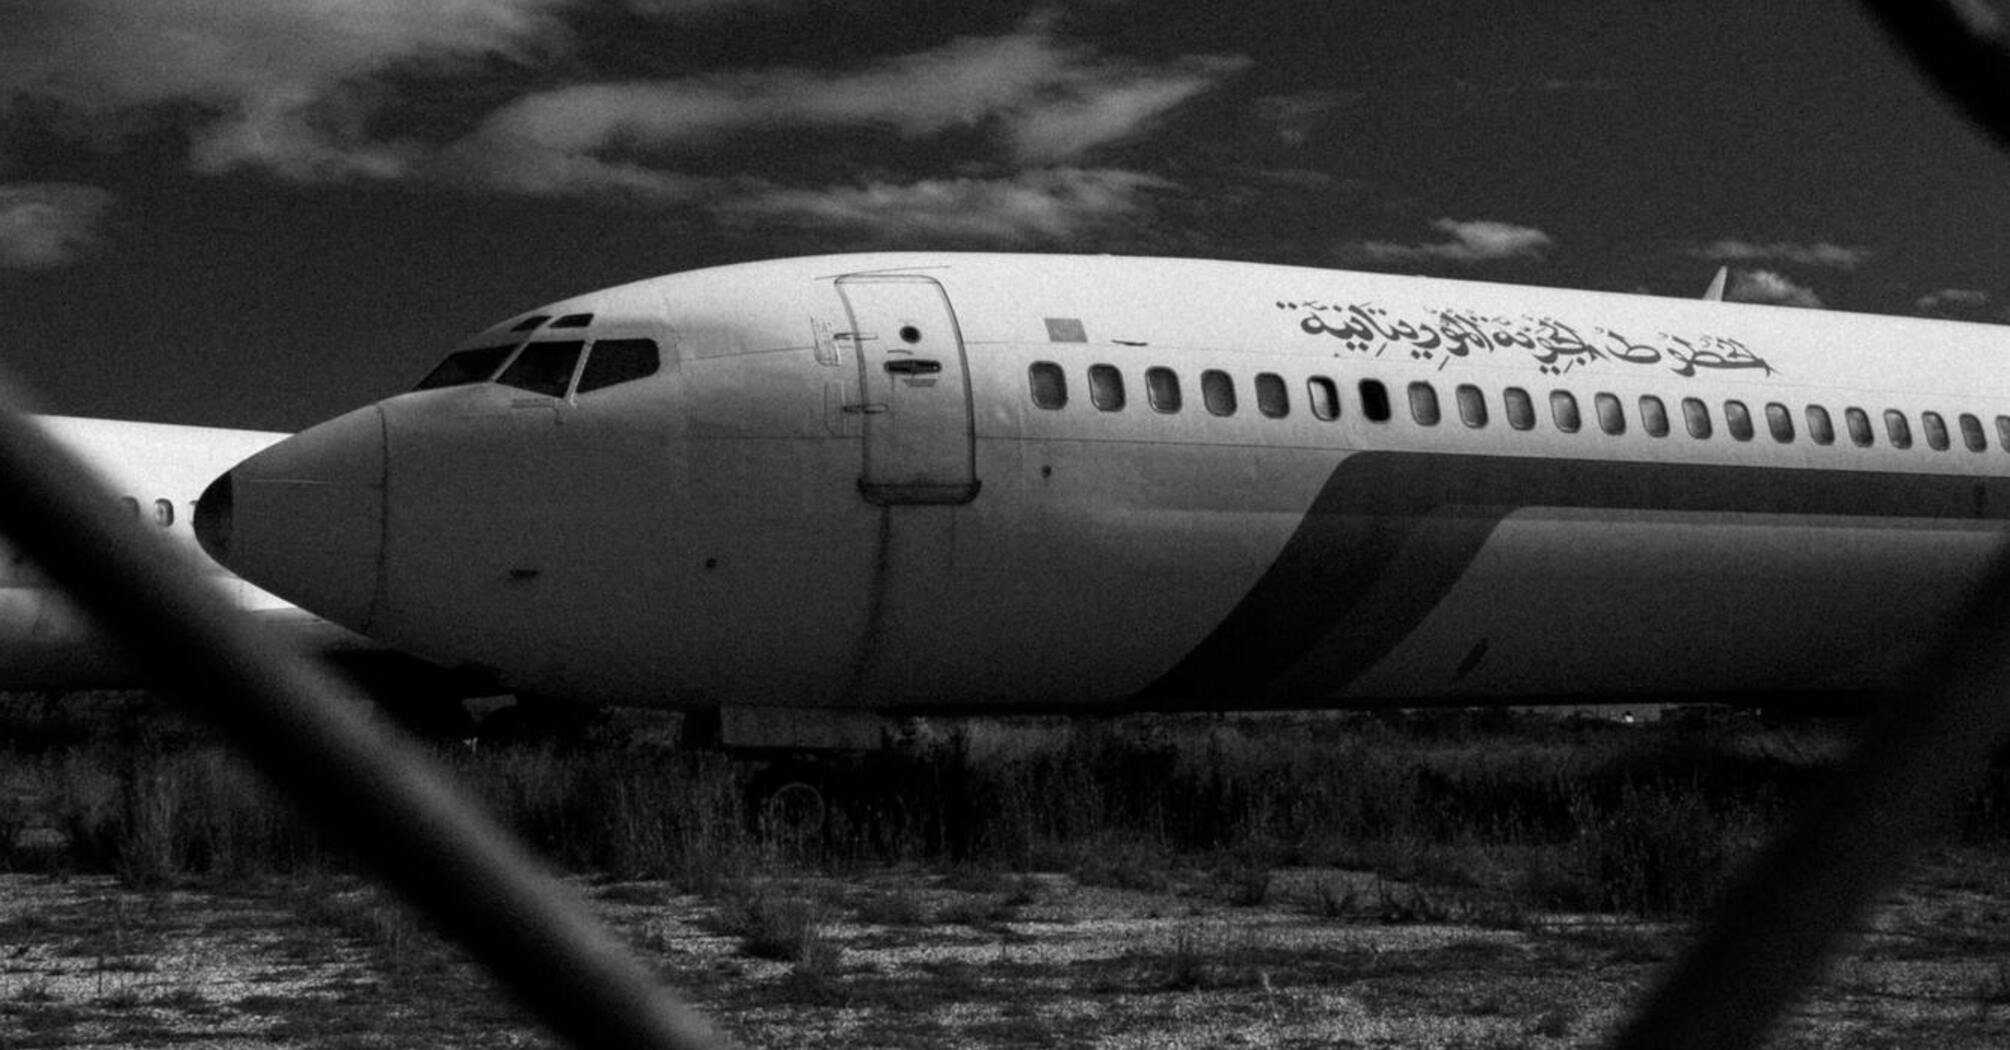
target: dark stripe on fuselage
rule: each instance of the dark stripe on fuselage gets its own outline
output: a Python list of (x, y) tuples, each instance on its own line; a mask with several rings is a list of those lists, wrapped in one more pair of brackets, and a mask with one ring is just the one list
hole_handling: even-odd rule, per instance
[(1276, 690), (1280, 679), (1317, 644), (1335, 635), (1340, 649), (1321, 655), (1321, 689), (1337, 692), (1389, 654), (1444, 599), (1507, 514), (1532, 508), (1768, 514), (1854, 518), (2001, 521), (2010, 519), (2010, 479), (1900, 473), (1478, 456), (1404, 452), (1353, 453), (1336, 467), (1269, 569), (1221, 623), (1167, 673), (1132, 699), (1130, 706), (1149, 710), (1218, 709), (1229, 699)]

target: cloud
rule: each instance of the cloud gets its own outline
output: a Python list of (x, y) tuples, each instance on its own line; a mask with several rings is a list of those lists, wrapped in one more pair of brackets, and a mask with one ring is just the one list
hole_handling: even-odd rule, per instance
[(1735, 273), (1725, 298), (1732, 301), (1812, 308), (1825, 308), (1825, 304), (1815, 291), (1792, 281), (1777, 272), (1769, 270), (1752, 270)]
[(1847, 270), (1854, 270), (1867, 262), (1874, 254), (1869, 248), (1847, 247), (1824, 241), (1810, 243), (1792, 242), (1757, 243), (1732, 239), (1721, 239), (1708, 245), (1688, 250), (1688, 254), (1694, 257), (1720, 263), (1774, 261)]
[(132, 127), (148, 116), (185, 122), (192, 138), (191, 163), (209, 173), (241, 166), (263, 167), (292, 179), (387, 178), (405, 173), (420, 150), (418, 144), (375, 142), (368, 125), (385, 98), (384, 74), (450, 73), (494, 55), (523, 61), (562, 45), (566, 36), (554, 13), (567, 0), (449, 0), (419, 4), (390, 0), (266, 0), (219, 3), (214, 0), (26, 0), (9, 6), (8, 31), (0, 40), (0, 108), (29, 99), (53, 107), (74, 125)]
[[(458, 97), (430, 110), (410, 105), (500, 61), (532, 64), (566, 51), (571, 35), (558, 16), (583, 0), (259, 0), (20, 0), (0, 44), (0, 117), (44, 120), (58, 133), (116, 143), (129, 133), (167, 126), (187, 137), (187, 166), (207, 174), (249, 167), (294, 182), (369, 180), (448, 184), (476, 191), (618, 199), (707, 210), (731, 220), (759, 215), (908, 236), (930, 232), (953, 239), (1052, 240), (1145, 208), (1152, 177), (1082, 163), (1096, 150), (1135, 139), (1250, 64), (1241, 56), (1191, 55), (1145, 61), (1111, 54), (1058, 35), (1052, 16), (1036, 16), (1001, 35), (960, 37), (931, 48), (872, 59), (838, 70), (785, 67), (716, 72), (665, 80), (584, 82), (521, 94), (474, 115)], [(614, 6), (631, 16), (673, 19), (773, 10), (802, 0), (622, 0)], [(819, 148), (837, 185), (820, 187), (755, 166), (779, 149), (798, 159)], [(471, 131), (431, 132), (444, 114), (473, 122)], [(846, 144), (871, 146), (876, 167), (864, 168)], [(913, 148), (884, 149), (889, 136), (912, 141)]]
[(1145, 209), (1147, 192), (1173, 188), (1167, 181), (1136, 172), (1059, 168), (1029, 172), (1001, 179), (929, 179), (910, 184), (868, 183), (862, 186), (819, 189), (776, 189), (746, 196), (722, 206), (722, 212), (735, 221), (767, 223), (776, 220), (875, 234), (881, 241), (928, 240), (975, 241), (1018, 245), (1074, 239), (1112, 221), (1133, 217)]
[(485, 156), (498, 157), (502, 185), (534, 191), (540, 184), (511, 177), (512, 172), (619, 153), (646, 153), (706, 145), (732, 135), (781, 133), (800, 128), (880, 127), (912, 139), (964, 128), (994, 130), (1014, 163), (1047, 164), (1072, 160), (1097, 147), (1134, 137), (1168, 112), (1248, 64), (1245, 58), (1194, 55), (1156, 68), (1106, 57), (1079, 45), (1064, 44), (1037, 25), (1004, 36), (959, 38), (938, 48), (887, 59), (854, 72), (834, 73), (785, 68), (659, 81), (581, 84), (525, 96), (497, 109), (452, 153), (478, 179)]
[(12, 269), (49, 269), (67, 265), (95, 247), (99, 241), (95, 228), (114, 201), (114, 195), (99, 188), (77, 184), (43, 183), (39, 184), (0, 184), (0, 267)]
[(1450, 236), (1441, 242), (1407, 245), (1376, 241), (1359, 242), (1345, 247), (1341, 253), (1347, 257), (1375, 262), (1445, 261), (1466, 264), (1512, 259), (1540, 259), (1553, 244), (1553, 238), (1539, 229), (1490, 220), (1459, 221), (1442, 217), (1432, 227)]
[(1953, 312), (1978, 309), (1989, 304), (1991, 297), (1986, 291), (1958, 288), (1943, 288), (1921, 296), (1914, 302), (1917, 309), (1930, 312)]

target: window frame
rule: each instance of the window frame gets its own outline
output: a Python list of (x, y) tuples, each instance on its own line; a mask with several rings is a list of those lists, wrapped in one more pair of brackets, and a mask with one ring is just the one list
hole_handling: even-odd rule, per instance
[(1737, 442), (1751, 442), (1757, 434), (1749, 408), (1742, 400), (1728, 399), (1723, 402), (1726, 432)]
[(1287, 418), (1290, 412), (1289, 389), (1281, 375), (1273, 372), (1258, 372), (1252, 380), (1259, 414), (1267, 418), (1278, 419)]
[(1357, 382), (1357, 393), (1364, 418), (1375, 423), (1388, 423), (1393, 416), (1393, 404), (1386, 386), (1380, 379), (1364, 378)]
[(1339, 419), (1341, 415), (1341, 398), (1338, 384), (1328, 376), (1308, 376), (1307, 381), (1307, 395), (1312, 415), (1323, 422), (1330, 422)]
[(1576, 433), (1581, 431), (1583, 423), (1581, 410), (1573, 391), (1557, 388), (1549, 391), (1548, 400), (1553, 426), (1561, 433)]
[(1651, 437), (1665, 438), (1671, 433), (1671, 423), (1665, 402), (1658, 395), (1644, 394), (1638, 398), (1638, 408), (1642, 431)]
[[(1034, 406), (1044, 411), (1058, 411), (1066, 408), (1069, 398), (1066, 370), (1058, 363), (1051, 361), (1033, 361), (1028, 368), (1029, 393)], [(1043, 375), (1052, 378), (1051, 392), (1057, 396), (1050, 405), (1042, 398), (1043, 388), (1041, 380)]]
[(1963, 412), (1958, 415), (1957, 423), (1962, 433), (1964, 446), (1971, 452), (1983, 452), (1988, 450), (1988, 439), (1981, 421), (1975, 414)]
[(1810, 403), (1806, 405), (1803, 414), (1811, 442), (1818, 446), (1828, 447), (1835, 444), (1838, 436), (1832, 416), (1825, 406)]
[(1941, 413), (1930, 410), (1922, 410), (1920, 414), (1920, 428), (1923, 434), (1926, 446), (1932, 451), (1948, 451), (1951, 447), (1951, 434)]
[(1710, 440), (1714, 434), (1714, 428), (1707, 403), (1696, 397), (1684, 397), (1681, 402), (1686, 431), (1693, 440)]
[(1869, 448), (1875, 445), (1875, 432), (1867, 411), (1857, 406), (1847, 406), (1844, 411), (1847, 432), (1853, 445), (1860, 448)]
[(1594, 392), (1594, 414), (1597, 418), (1601, 432), (1609, 436), (1621, 436), (1627, 432), (1627, 423), (1623, 405), (1618, 396), (1608, 392)]
[(1484, 429), (1490, 423), (1490, 416), (1484, 393), (1477, 385), (1469, 383), (1456, 385), (1454, 394), (1461, 422), (1469, 429)]
[(1442, 420), (1442, 408), (1434, 386), (1427, 381), (1413, 381), (1406, 386), (1406, 399), (1412, 420), (1420, 426), (1432, 427), (1438, 425)]
[(1792, 444), (1796, 439), (1796, 431), (1791, 410), (1781, 402), (1769, 402), (1764, 406), (1769, 434), (1777, 444)]
[(1177, 414), (1183, 409), (1183, 393), (1177, 371), (1170, 367), (1160, 365), (1148, 367), (1145, 372), (1145, 378), (1148, 405), (1156, 412), (1163, 414)]
[(1234, 416), (1239, 408), (1239, 401), (1232, 376), (1222, 369), (1207, 369), (1202, 372), (1201, 381), (1204, 407), (1210, 415), (1225, 418)]
[(1105, 362), (1091, 363), (1088, 369), (1089, 387), (1092, 405), (1100, 411), (1112, 413), (1123, 412), (1127, 406), (1128, 398), (1121, 367)]
[(1883, 413), (1883, 420), (1888, 441), (1894, 449), (1909, 449), (1914, 443), (1909, 417), (1899, 408), (1887, 408)]

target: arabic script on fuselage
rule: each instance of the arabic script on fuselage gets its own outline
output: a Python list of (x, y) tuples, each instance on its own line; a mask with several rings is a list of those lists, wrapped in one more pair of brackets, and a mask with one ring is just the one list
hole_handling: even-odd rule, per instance
[(1414, 360), (1437, 360), (1440, 370), (1455, 360), (1483, 353), (1524, 352), (1531, 356), (1544, 374), (1559, 375), (1603, 361), (1627, 365), (1665, 367), (1678, 376), (1694, 376), (1700, 370), (1759, 369), (1771, 376), (1776, 370), (1737, 339), (1713, 335), (1680, 336), (1664, 332), (1626, 332), (1594, 326), (1585, 334), (1556, 318), (1488, 316), (1460, 310), (1424, 310), (1418, 318), (1391, 317), (1389, 310), (1369, 303), (1333, 303), (1321, 301), (1277, 301), (1277, 309), (1300, 314), (1299, 328), (1308, 335), (1330, 337), (1347, 350), (1379, 357), (1388, 351), (1405, 352)]

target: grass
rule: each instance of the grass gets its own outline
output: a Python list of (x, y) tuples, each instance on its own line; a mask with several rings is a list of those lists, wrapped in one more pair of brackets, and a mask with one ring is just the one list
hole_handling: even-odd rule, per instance
[[(1827, 776), (1841, 730), (1819, 722), (1780, 730), (1749, 719), (1703, 718), (1637, 727), (1490, 712), (1423, 715), (1147, 716), (1105, 720), (1030, 719), (970, 722), (912, 750), (837, 765), (824, 781), (830, 817), (815, 838), (779, 852), (749, 807), (748, 793), (768, 771), (718, 754), (680, 750), (649, 712), (626, 712), (567, 744), (441, 748), (440, 759), (498, 817), (564, 870), (615, 879), (612, 896), (646, 891), (616, 888), (622, 880), (664, 879), (683, 891), (714, 895), (759, 872), (794, 869), (840, 871), (901, 860), (980, 886), (1038, 871), (1065, 872), (1086, 884), (1169, 894), (1199, 884), (1218, 901), (1249, 907), (1271, 900), (1281, 868), (1322, 865), (1375, 872), (1416, 896), (1365, 902), (1338, 888), (1306, 905), (1312, 913), (1340, 919), (1372, 907), (1428, 915), (1462, 908), (1567, 909), (1682, 918), (1705, 910), (1738, 860)], [(9, 770), (9, 797), (38, 799), (33, 810), (0, 814), (0, 831), (41, 821), (68, 837), (60, 862), (72, 870), (114, 873), (130, 887), (164, 887), (194, 879), (243, 883), (271, 875), (345, 875), (350, 861), (253, 778), (207, 733), (143, 694), (105, 694), (70, 707), (37, 697), (0, 697), (0, 768)], [(1999, 772), (1973, 800), (1957, 832), (1964, 839), (2010, 839), (2010, 776)], [(887, 926), (919, 920), (918, 900), (862, 901)], [(18, 851), (0, 841), (0, 868), (52, 864), (45, 851)]]

